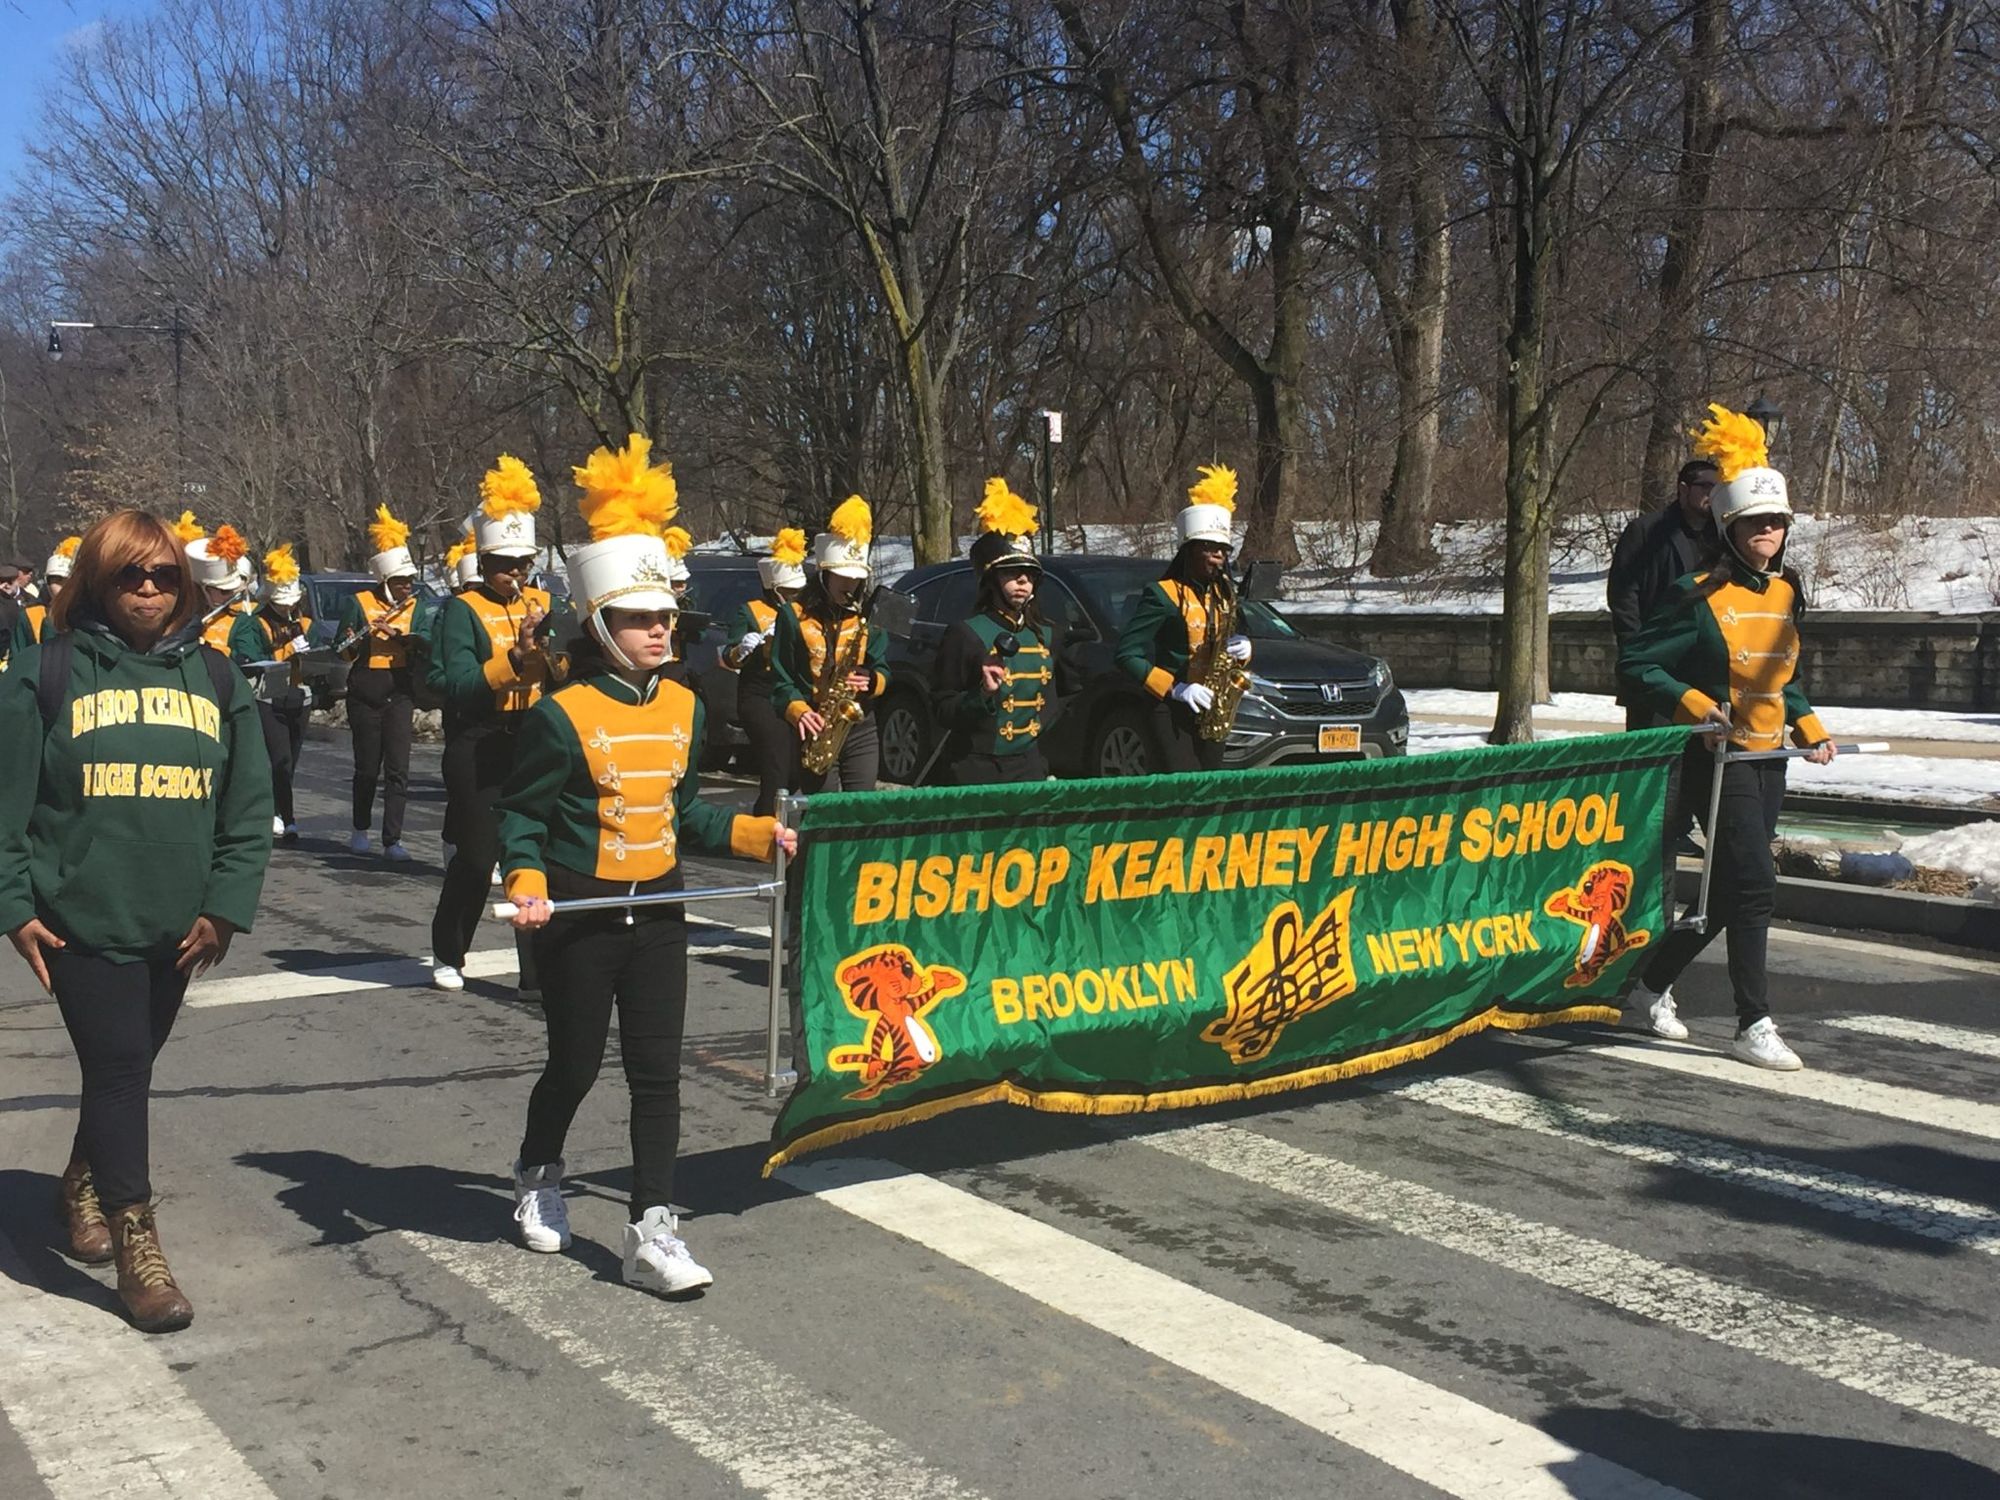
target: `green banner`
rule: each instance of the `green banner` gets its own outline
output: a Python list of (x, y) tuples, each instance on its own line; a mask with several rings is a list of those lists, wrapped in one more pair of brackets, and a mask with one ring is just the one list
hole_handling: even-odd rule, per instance
[(805, 1037), (799, 1084), (780, 1115), (768, 1170), (814, 1148), (964, 1106), (1000, 1100), (1058, 1112), (1126, 1113), (1250, 1098), (1390, 1067), (1488, 1027), (1522, 1028), (1575, 1020), (1611, 1020), (1646, 946), (1659, 942), (1670, 919), (1671, 853), (1663, 829), (1685, 731), (1661, 730), (1302, 769), (814, 797), (803, 813), (802, 946), (796, 984)]

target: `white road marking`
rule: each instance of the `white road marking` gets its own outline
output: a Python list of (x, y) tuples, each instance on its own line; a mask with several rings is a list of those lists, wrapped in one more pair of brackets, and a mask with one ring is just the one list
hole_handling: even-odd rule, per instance
[(1836, 1029), (1928, 1045), (1990, 1058), (2000, 1058), (2000, 1035), (1972, 1029), (1889, 1016), (1858, 1015), (1841, 1017), (1818, 1018), (1822, 1024)]
[[(199, 981), (190, 986), (186, 1003), (189, 1008), (207, 1008), (381, 990), (431, 987), (430, 965), (415, 959), (395, 959), (321, 969), (246, 975), (231, 978)], [(471, 953), (461, 971), (467, 978), (496, 978), (515, 974), (518, 956), (511, 945), (505, 948)]]
[(832, 1158), (787, 1166), (775, 1175), (822, 1201), (946, 1257), (1065, 1315), (1283, 1415), (1452, 1495), (1483, 1500), (1669, 1497), (1679, 1493), (1591, 1454), (1582, 1454), (1537, 1429), (1219, 1297), (933, 1178), (867, 1158)]
[(710, 1462), (730, 1472), (747, 1490), (779, 1500), (972, 1500), (979, 1494), (887, 1433), (834, 1404), (708, 1322), (692, 1305), (667, 1303), (621, 1285), (605, 1286), (585, 1264), (568, 1256), (531, 1254), (509, 1245), (479, 1244), (402, 1231), (399, 1237), (478, 1290)]
[(166, 1354), (173, 1343), (158, 1343), (133, 1330), (114, 1312), (43, 1291), (32, 1282), (14, 1245), (0, 1237), (0, 1405), (55, 1500), (98, 1500), (104, 1496), (184, 1497), (188, 1500), (271, 1500), (274, 1494), (168, 1369)]
[(1837, 952), (1846, 952), (1881, 960), (1918, 963), (1926, 966), (2000, 977), (2000, 961), (1985, 960), (1952, 954), (1927, 952), (1920, 949), (1773, 926), (1770, 933), (1771, 941), (1823, 948)]
[(1592, 1039), (1582, 1044), (1509, 1033), (1504, 1044), (1536, 1048), (1579, 1047), (1591, 1057), (1602, 1057), (1870, 1114), (2000, 1142), (2000, 1106), (1816, 1069), (1809, 1054), (1802, 1072), (1781, 1073), (1758, 1068), (1728, 1054), (1664, 1041)]
[(1373, 1083), (1376, 1091), (1645, 1163), (1684, 1171), (1986, 1253), (2000, 1255), (2000, 1213), (1972, 1201), (1915, 1192), (1845, 1172), (1654, 1123), (1635, 1121), (1469, 1078), (1441, 1077)]
[(1610, 1244), (1297, 1148), (1243, 1127), (1209, 1124), (1151, 1133), (1121, 1129), (1120, 1137), (1304, 1201), (1343, 1217), (1371, 1222), (1664, 1326), (1846, 1386), (1904, 1408), (2000, 1436), (2000, 1371), (1865, 1324), (1682, 1267), (1653, 1260)]

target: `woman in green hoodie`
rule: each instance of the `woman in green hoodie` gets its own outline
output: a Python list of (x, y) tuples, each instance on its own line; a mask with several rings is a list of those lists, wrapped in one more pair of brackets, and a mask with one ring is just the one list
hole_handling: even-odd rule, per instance
[(56, 999), (82, 1067), (81, 1118), (60, 1198), (73, 1255), (87, 1262), (117, 1261), (118, 1292), (134, 1324), (149, 1333), (185, 1327), (193, 1315), (160, 1250), (149, 1179), (148, 1108), (153, 1060), (166, 1040), (190, 979), (220, 960), (254, 915), (271, 846), (272, 784), (254, 697), (227, 660), (200, 645), (197, 589), (182, 545), (163, 521), (128, 509), (93, 526), (78, 550), (72, 583), (55, 606), (50, 639), (19, 652), (0, 684), (0, 925), (40, 982)]

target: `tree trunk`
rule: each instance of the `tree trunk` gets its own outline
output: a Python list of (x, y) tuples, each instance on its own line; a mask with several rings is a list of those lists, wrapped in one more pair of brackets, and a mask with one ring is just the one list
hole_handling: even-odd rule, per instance
[(1256, 419), (1256, 463), (1254, 481), (1247, 507), (1246, 533), (1241, 554), (1245, 560), (1276, 560), (1290, 566), (1299, 560), (1295, 536), (1285, 518), (1291, 514), (1291, 498), (1296, 482), (1298, 446), (1304, 425), (1304, 404), (1297, 384), (1268, 375), (1250, 383)]
[(1544, 141), (1543, 150), (1518, 153), (1512, 169), (1513, 295), (1507, 342), (1508, 369), (1504, 395), (1507, 447), (1505, 486), (1506, 536), (1500, 690), (1492, 743), (1531, 743), (1534, 706), (1543, 689), (1545, 670), (1540, 654), (1548, 605), (1548, 554), (1546, 542), (1551, 520), (1550, 436), (1553, 415), (1544, 382), (1551, 251), (1551, 184), (1543, 155), (1555, 149)]
[(1429, 537), (1429, 510), (1439, 441), (1446, 303), (1441, 265), (1449, 244), (1441, 244), (1436, 252), (1440, 263), (1435, 298), (1425, 307), (1413, 302), (1405, 318), (1391, 330), (1390, 343), (1397, 383), (1398, 425), (1394, 467), (1380, 503), (1380, 521), (1368, 568), (1377, 577), (1403, 576), (1433, 564), (1438, 557)]

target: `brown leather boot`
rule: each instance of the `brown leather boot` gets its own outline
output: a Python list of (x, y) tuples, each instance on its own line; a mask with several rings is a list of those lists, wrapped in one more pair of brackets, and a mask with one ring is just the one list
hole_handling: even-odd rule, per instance
[(165, 1333), (185, 1328), (192, 1321), (193, 1309), (176, 1284), (161, 1249), (151, 1204), (139, 1204), (113, 1212), (110, 1222), (115, 1246), (118, 1293), (134, 1326), (147, 1333)]
[(60, 1184), (59, 1208), (66, 1230), (70, 1257), (87, 1264), (103, 1264), (115, 1258), (112, 1237), (95, 1190), (89, 1166), (81, 1157), (74, 1157), (65, 1170)]

